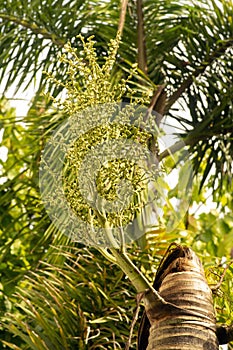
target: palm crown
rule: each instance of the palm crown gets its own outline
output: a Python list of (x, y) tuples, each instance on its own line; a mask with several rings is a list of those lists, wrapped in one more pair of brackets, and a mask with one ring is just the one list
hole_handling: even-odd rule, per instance
[[(171, 150), (183, 160), (188, 154), (192, 161), (198, 184), (197, 193), (204, 186), (209, 187), (222, 207), (232, 208), (232, 138), (233, 122), (232, 101), (233, 5), (231, 0), (219, 2), (214, 0), (186, 2), (145, 0), (116, 2), (111, 0), (105, 1), (32, 1), (26, 7), (24, 1), (6, 1), (0, 3), (0, 35), (1, 41), (0, 66), (0, 79), (3, 83), (4, 94), (12, 86), (17, 90), (27, 89), (34, 78), (37, 84), (37, 90), (27, 116), (15, 117), (14, 112), (6, 107), (6, 101), (1, 101), (1, 125), (4, 129), (2, 145), (8, 148), (8, 159), (2, 164), (1, 207), (1, 244), (2, 310), (1, 318), (3, 323), (1, 330), (4, 346), (14, 349), (50, 349), (52, 344), (56, 350), (78, 345), (80, 349), (100, 349), (105, 341), (107, 345), (103, 348), (121, 348), (126, 338), (125, 324), (134, 304), (133, 292), (125, 280), (121, 286), (122, 273), (97, 253), (94, 260), (91, 250), (76, 245), (63, 235), (50, 223), (41, 202), (38, 187), (38, 168), (42, 151), (48, 136), (64, 118), (64, 114), (51, 109), (51, 103), (41, 93), (45, 89), (58, 98), (65, 87), (61, 84), (54, 84), (54, 80), (45, 79), (45, 72), (52, 72), (57, 81), (66, 82), (69, 78), (69, 65), (64, 61), (58, 60), (58, 55), (64, 53), (64, 47), (69, 41), (76, 50), (76, 55), (82, 55), (83, 47), (76, 35), (81, 34), (85, 37), (94, 36), (96, 51), (100, 64), (104, 63), (110, 40), (115, 38), (118, 28), (122, 30), (121, 43), (110, 76), (111, 86), (115, 85), (128, 76), (132, 67), (136, 62), (138, 66), (128, 83), (134, 97), (151, 96), (162, 87), (166, 94), (163, 104), (164, 123), (170, 124), (182, 142), (175, 145)], [(175, 239), (174, 233), (164, 239), (162, 231), (159, 235), (162, 243), (156, 245), (155, 264), (157, 260), (156, 252), (162, 254), (167, 242)], [(110, 291), (106, 286), (106, 271), (113, 271), (116, 284)], [(144, 263), (148, 270), (154, 269), (143, 253), (136, 253), (134, 259)], [(206, 243), (207, 251), (218, 254), (220, 245)], [(230, 232), (232, 221), (229, 216), (219, 224)], [(119, 307), (113, 308), (115, 295), (120, 295)], [(219, 310), (225, 309), (220, 299), (215, 300)], [(92, 313), (89, 302), (98, 301)], [(159, 155), (161, 159), (170, 158), (166, 152)], [(17, 296), (13, 296), (17, 284), (20, 288)], [(76, 319), (81, 320), (79, 327), (74, 326)], [(224, 314), (220, 312), (220, 321), (225, 321)], [(126, 93), (123, 99), (127, 100), (131, 95)], [(114, 326), (116, 320), (120, 320), (119, 327)], [(100, 328), (101, 321), (108, 326)], [(188, 153), (183, 153), (183, 148), (188, 149)], [(37, 269), (32, 275), (27, 272)], [(79, 74), (75, 77), (81, 82)], [(101, 265), (101, 272), (96, 272)], [(49, 307), (43, 309), (45, 303)]]

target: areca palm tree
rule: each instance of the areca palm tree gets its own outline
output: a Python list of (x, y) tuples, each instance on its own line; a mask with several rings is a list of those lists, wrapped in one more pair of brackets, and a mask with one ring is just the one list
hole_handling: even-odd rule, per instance
[[(1, 47), (1, 79), (5, 85), (5, 92), (13, 85), (17, 90), (22, 86), (26, 89), (33, 77), (38, 81), (38, 88), (27, 116), (22, 116), (22, 120), (15, 118), (14, 113), (2, 105), (1, 120), (4, 131), (2, 144), (8, 149), (8, 159), (2, 164), (1, 213), (2, 220), (1, 235), (2, 243), (1, 254), (3, 295), (2, 332), (5, 346), (11, 348), (39, 349), (90, 348), (121, 348), (125, 338), (123, 325), (113, 328), (114, 321), (119, 318), (128, 320), (127, 309), (115, 306), (116, 315), (112, 316), (111, 312), (114, 299), (101, 283), (105, 284), (104, 280), (91, 278), (92, 271), (98, 271), (98, 266), (103, 265), (102, 269), (114, 269), (98, 255), (95, 266), (89, 270), (90, 251), (86, 253), (83, 265), (77, 263), (83, 250), (61, 234), (49, 220), (41, 202), (38, 187), (38, 171), (41, 154), (49, 134), (64, 120), (64, 113), (50, 110), (51, 104), (40, 94), (45, 87), (55, 99), (64, 90), (64, 84), (55, 84), (53, 79), (45, 79), (44, 71), (52, 71), (55, 79), (64, 83), (70, 79), (68, 62), (56, 59), (69, 41), (76, 50), (76, 55), (82, 55), (83, 46), (76, 36), (81, 33), (85, 38), (94, 35), (100, 64), (104, 64), (109, 41), (115, 38), (117, 31), (121, 31), (121, 42), (110, 77), (111, 86), (116, 85), (127, 77), (132, 66), (137, 62), (138, 68), (129, 81), (131, 92), (122, 97), (127, 102), (133, 92), (134, 97), (149, 96), (148, 107), (162, 115), (164, 123), (171, 124), (180, 140), (167, 151), (159, 152), (158, 159), (169, 161), (171, 153), (182, 161), (189, 156), (192, 162), (199, 192), (208, 185), (222, 210), (232, 207), (232, 128), (233, 124), (232, 105), (232, 48), (233, 38), (232, 1), (217, 2), (213, 0), (192, 2), (154, 1), (73, 1), (58, 0), (42, 2), (32, 1), (25, 6), (22, 1), (11, 2), (7, 1), (0, 5)], [(170, 241), (178, 240), (190, 244), (194, 242), (190, 237), (182, 238), (178, 232), (168, 234), (158, 230), (152, 230), (152, 242), (144, 244), (144, 251), (138, 254), (138, 248), (134, 247), (137, 259), (148, 271), (153, 267), (149, 257), (153, 256), (155, 267)], [(88, 305), (82, 305), (86, 289), (89, 301), (100, 300), (93, 314)], [(219, 242), (206, 247), (206, 254), (218, 255)], [(228, 241), (232, 240), (230, 215), (227, 220), (222, 225), (228, 234)], [(196, 226), (193, 235), (202, 243), (206, 241)], [(120, 293), (133, 295), (133, 288), (123, 285)], [(230, 242), (222, 255), (230, 259), (232, 246)], [(142, 279), (138, 287), (138, 293), (147, 287)], [(13, 305), (16, 300), (20, 305), (20, 316)], [(82, 320), (80, 327), (72, 327), (76, 319)], [(188, 228), (189, 219), (183, 222), (182, 229)], [(17, 296), (13, 296), (17, 283), (20, 288)], [(102, 322), (109, 325), (106, 329), (98, 326)], [(121, 278), (119, 270), (114, 270), (117, 279)], [(78, 82), (82, 79), (77, 71), (75, 75)], [(56, 246), (62, 247), (58, 255)], [(77, 273), (77, 269), (83, 269), (83, 273)], [(100, 315), (101, 307), (104, 311), (104, 316)], [(154, 244), (155, 238), (162, 242)], [(11, 338), (10, 334), (15, 334), (17, 338)], [(221, 308), (217, 297), (216, 305)], [(49, 305), (43, 310), (43, 304)], [(51, 328), (57, 330), (51, 334)], [(101, 337), (97, 335), (101, 328)], [(124, 296), (124, 303), (128, 302)]]

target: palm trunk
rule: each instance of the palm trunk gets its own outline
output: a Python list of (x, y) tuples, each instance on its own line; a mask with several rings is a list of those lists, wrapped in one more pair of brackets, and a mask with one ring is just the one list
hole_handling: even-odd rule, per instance
[(150, 332), (148, 340), (142, 338), (148, 335), (141, 333), (142, 339), (139, 342), (138, 350), (218, 350), (219, 346), (216, 334), (216, 324), (211, 291), (205, 278), (202, 266), (198, 258), (190, 248), (176, 246), (176, 248), (168, 251), (168, 255), (162, 262), (158, 270), (155, 281), (154, 287), (169, 304), (162, 304), (154, 298), (152, 292), (149, 292), (144, 296), (146, 313), (150, 323)]

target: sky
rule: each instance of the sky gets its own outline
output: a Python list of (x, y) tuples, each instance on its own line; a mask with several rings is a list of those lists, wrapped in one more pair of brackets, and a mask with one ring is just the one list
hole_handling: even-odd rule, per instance
[[(21, 116), (25, 116), (30, 106), (30, 102), (33, 97), (36, 90), (36, 84), (35, 82), (31, 82), (31, 83), (26, 91), (23, 91), (23, 88), (19, 89), (19, 90), (15, 95), (15, 87), (13, 86), (6, 92), (5, 96), (8, 100), (9, 99), (10, 106), (16, 108), (16, 115), (20, 117)], [(3, 81), (0, 85), (0, 97), (3, 93), (5, 84), (3, 79)]]

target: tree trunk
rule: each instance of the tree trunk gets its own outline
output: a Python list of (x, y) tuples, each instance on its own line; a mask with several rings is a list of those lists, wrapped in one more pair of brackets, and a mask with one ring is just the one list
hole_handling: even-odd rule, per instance
[(138, 350), (218, 350), (219, 346), (216, 334), (216, 324), (211, 291), (205, 278), (203, 269), (200, 261), (195, 254), (190, 248), (177, 246), (168, 250), (167, 254), (161, 263), (155, 278), (154, 287), (168, 304), (162, 303), (155, 297), (151, 291), (145, 294), (144, 300), (145, 304), (146, 316), (144, 316), (144, 326), (141, 327), (138, 345)]

